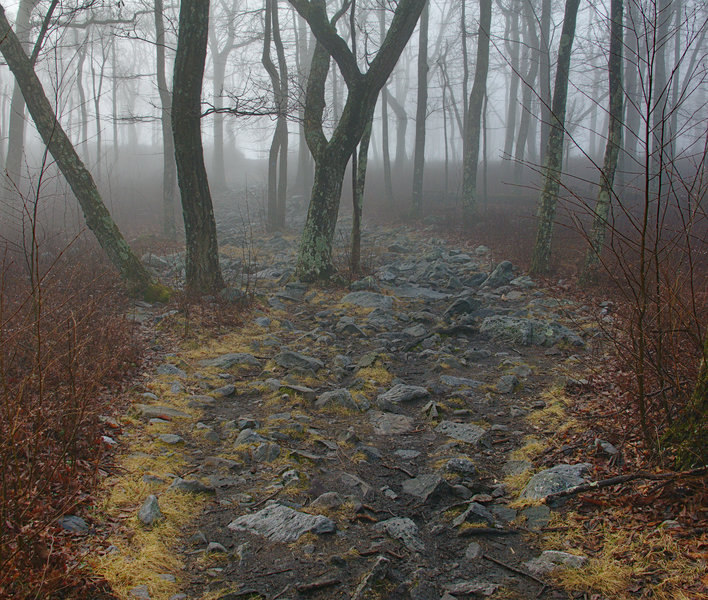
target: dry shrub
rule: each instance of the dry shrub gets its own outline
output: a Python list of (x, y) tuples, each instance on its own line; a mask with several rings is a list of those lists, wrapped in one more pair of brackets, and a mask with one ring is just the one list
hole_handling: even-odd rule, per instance
[(7, 242), (0, 260), (0, 524), (0, 597), (25, 598), (67, 597), (69, 590), (88, 585), (76, 570), (77, 561), (68, 534), (59, 527), (56, 520), (89, 500), (104, 452), (100, 415), (108, 410), (110, 384), (116, 384), (134, 364), (139, 352), (138, 338), (124, 315), (128, 307), (115, 276), (98, 257), (103, 256), (94, 245), (79, 240), (59, 251), (33, 242), (12, 246)]

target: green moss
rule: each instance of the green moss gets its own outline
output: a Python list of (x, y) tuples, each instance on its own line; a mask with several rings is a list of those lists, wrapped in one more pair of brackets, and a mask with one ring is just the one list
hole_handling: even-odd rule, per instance
[(174, 290), (160, 283), (150, 283), (142, 292), (142, 297), (144, 301), (152, 303), (158, 302), (163, 303), (167, 303), (174, 292)]

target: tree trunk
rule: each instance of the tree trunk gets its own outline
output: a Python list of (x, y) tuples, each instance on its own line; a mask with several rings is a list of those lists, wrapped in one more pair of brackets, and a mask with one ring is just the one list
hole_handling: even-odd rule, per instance
[(601, 172), (600, 183), (589, 247), (586, 254), (581, 280), (590, 281), (598, 265), (604, 242), (610, 209), (615, 173), (622, 141), (622, 124), (624, 92), (622, 86), (622, 63), (623, 43), (623, 0), (611, 0), (610, 49), (608, 66), (609, 84), (609, 117), (608, 134), (603, 167)]
[(414, 154), (412, 194), (412, 212), (415, 217), (420, 216), (422, 207), (425, 158), (425, 146), (428, 88), (428, 41), (429, 19), (429, 4), (426, 2), (420, 21), (417, 70), (417, 97)]
[[(300, 15), (307, 20), (318, 41), (312, 60), (306, 99), (305, 124), (308, 145), (315, 160), (315, 177), (309, 209), (300, 244), (296, 273), (304, 282), (329, 277), (333, 270), (331, 258), (332, 244), (341, 196), (342, 183), (348, 159), (363, 136), (379, 95), (411, 35), (426, 0), (402, 0), (398, 3), (385, 39), (370, 63), (366, 74), (359, 70), (356, 59), (327, 16), (324, 0), (289, 0)], [(326, 138), (323, 128), (323, 116), (325, 105), (324, 89), (329, 66), (330, 55), (335, 59), (348, 89), (348, 96), (338, 124), (330, 139)]]
[[(391, 166), (389, 132), (389, 119), (388, 115), (389, 95), (388, 86), (386, 85), (382, 88), (381, 97), (381, 135), (384, 182), (384, 200), (388, 206), (393, 206), (394, 201)], [(385, 18), (386, 11), (382, 7), (379, 11), (379, 33), (382, 40), (384, 39), (386, 27)]]
[(511, 72), (510, 75), (509, 96), (507, 106), (507, 114), (505, 126), (505, 143), (502, 158), (506, 160), (510, 159), (512, 155), (513, 145), (516, 132), (517, 103), (520, 70), (519, 57), (520, 50), (519, 45), (520, 38), (519, 31), (519, 10), (516, 2), (513, 2), (509, 10), (505, 15), (507, 26), (507, 41), (505, 45), (509, 58)]
[(359, 146), (359, 151), (355, 185), (353, 192), (353, 215), (350, 265), (352, 274), (359, 274), (361, 270), (361, 225), (366, 176), (368, 160), (368, 151), (373, 125), (373, 109), (362, 136)]
[(552, 123), (544, 167), (544, 184), (539, 201), (538, 226), (531, 264), (531, 273), (547, 273), (550, 265), (551, 243), (563, 161), (563, 152), (567, 93), (571, 52), (574, 39), (579, 0), (566, 0), (565, 12), (559, 48), (552, 107)]
[(209, 3), (202, 0), (182, 0), (180, 8), (178, 41), (174, 67), (172, 111), (172, 123), (178, 179), (181, 196), (186, 238), (186, 288), (191, 293), (212, 293), (224, 287), (220, 266), (214, 216), (204, 159), (201, 132), (201, 94), (208, 35)]
[(540, 22), (540, 32), (539, 47), (540, 53), (539, 70), (540, 100), (541, 104), (540, 147), (540, 153), (541, 162), (545, 161), (545, 154), (547, 150), (552, 119), (551, 110), (551, 67), (550, 36), (552, 5), (551, 0), (542, 0), (542, 6)]
[(531, 5), (527, 0), (524, 4), (525, 24), (524, 28), (526, 65), (528, 65), (528, 70), (524, 75), (524, 87), (522, 91), (522, 109), (518, 135), (516, 142), (514, 171), (517, 182), (520, 180), (522, 167), (524, 162), (527, 144), (531, 128), (533, 92), (542, 54), (538, 51), (539, 39), (536, 32), (536, 18)]
[(286, 220), (286, 201), (288, 177), (288, 143), (289, 139), (288, 124), (288, 101), (289, 93), (287, 64), (284, 47), (281, 36), (279, 22), (278, 0), (273, 0), (272, 22), (273, 28), (273, 40), (276, 50), (280, 80), (280, 87), (278, 91), (278, 125), (280, 126), (279, 165), (277, 198), (276, 217), (277, 227), (281, 229), (285, 228)]
[(644, 61), (640, 59), (638, 23), (636, 21), (636, 9), (633, 1), (629, 1), (627, 5), (625, 26), (627, 31), (626, 40), (626, 49), (624, 69), (624, 88), (626, 97), (624, 123), (623, 148), (619, 162), (620, 176), (624, 183), (637, 160), (637, 149), (641, 120), (639, 107), (641, 102), (638, 86), (640, 70)]
[(220, 109), (223, 109), (224, 104), (223, 95), (225, 79), (226, 63), (227, 63), (226, 56), (219, 52), (212, 52), (213, 68), (213, 103), (215, 110), (213, 117), (213, 161), (212, 170), (215, 190), (226, 190), (226, 175), (224, 151), (224, 116)]
[(475, 75), (469, 101), (469, 113), (465, 135), (463, 167), (463, 196), (462, 200), (465, 226), (471, 226), (476, 206), (477, 171), (478, 167), (482, 109), (486, 90), (486, 85), (489, 63), (489, 49), (492, 0), (480, 0), (480, 14)]
[(160, 101), (160, 117), (162, 137), (163, 161), (162, 196), (163, 226), (163, 233), (167, 239), (176, 239), (175, 205), (176, 170), (174, 146), (171, 124), (171, 97), (168, 87), (166, 75), (166, 66), (164, 17), (163, 0), (155, 0), (154, 7), (154, 17), (156, 36), (156, 70), (157, 84)]
[(308, 30), (303, 19), (297, 15), (293, 20), (295, 28), (296, 58), (298, 89), (303, 91), (298, 93), (298, 162), (296, 180), (296, 188), (303, 198), (307, 198), (311, 193), (313, 169), (312, 160), (305, 137), (304, 120), (305, 89), (309, 71), (309, 64), (311, 60), (308, 41)]
[(408, 122), (408, 116), (404, 106), (392, 93), (388, 93), (387, 96), (389, 105), (392, 109), (396, 117), (396, 152), (394, 160), (394, 168), (398, 176), (401, 176), (407, 159), (406, 142), (406, 137)]
[[(8, 129), (8, 146), (5, 167), (6, 175), (10, 182), (10, 189), (17, 189), (22, 191), (22, 163), (24, 151), (25, 123), (25, 104), (20, 85), (16, 82), (13, 88), (10, 110), (10, 117)], [(32, 11), (39, 4), (39, 0), (20, 0), (15, 23), (16, 35), (25, 52), (29, 52), (29, 41), (31, 29), (30, 20)]]
[(15, 78), (39, 133), (80, 204), (87, 224), (112, 262), (118, 269), (135, 293), (148, 294), (155, 287), (150, 276), (121, 234), (102, 201), (92, 177), (81, 161), (66, 134), (60, 125), (28, 58), (20, 42), (8, 23), (2, 6), (0, 6), (0, 50)]

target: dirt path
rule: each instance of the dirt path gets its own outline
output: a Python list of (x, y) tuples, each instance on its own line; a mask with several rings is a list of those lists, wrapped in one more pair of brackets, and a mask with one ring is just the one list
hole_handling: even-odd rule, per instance
[[(294, 257), (293, 243), (279, 237), (258, 241), (267, 268), (259, 273), (259, 289), (265, 290), (269, 309), (250, 317), (243, 329), (212, 335), (166, 359), (137, 406), (133, 427), (121, 441), (132, 445), (123, 466), (129, 471), (117, 484), (109, 505), (124, 511), (124, 528), (137, 532), (103, 560), (103, 568), (129, 598), (392, 598), (430, 600), (487, 596), (495, 598), (566, 598), (566, 594), (544, 584), (550, 560), (575, 562), (571, 555), (540, 555), (540, 536), (554, 515), (545, 505), (518, 497), (531, 475), (537, 425), (562, 420), (561, 393), (564, 379), (585, 349), (583, 320), (573, 304), (555, 299), (505, 262), (498, 264), (485, 248), (461, 249), (402, 229), (371, 232), (367, 243), (383, 250), (375, 274), (345, 290), (322, 289), (284, 282)], [(584, 464), (536, 475), (522, 495), (536, 498), (583, 480)], [(134, 513), (147, 497), (140, 516)]]

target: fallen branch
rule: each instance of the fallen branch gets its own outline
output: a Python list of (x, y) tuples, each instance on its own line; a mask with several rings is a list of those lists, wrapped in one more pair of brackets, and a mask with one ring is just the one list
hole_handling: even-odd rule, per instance
[(328, 587), (340, 584), (342, 579), (336, 578), (328, 578), (308, 583), (300, 584), (296, 585), (296, 589), (299, 593), (304, 594), (322, 589)]
[(547, 504), (551, 503), (558, 499), (589, 491), (620, 484), (639, 479), (658, 481), (666, 481), (682, 477), (689, 477), (702, 475), (708, 472), (708, 464), (698, 468), (682, 472), (660, 473), (651, 473), (643, 471), (639, 471), (631, 474), (616, 476), (605, 479), (575, 486), (562, 491), (550, 494), (543, 499), (543, 502)]
[(500, 560), (490, 556), (486, 554), (482, 554), (482, 558), (488, 560), (513, 572), (524, 576), (536, 582), (545, 588), (549, 586), (547, 583), (533, 575), (525, 571), (512, 566)]
[(500, 529), (489, 527), (471, 527), (458, 532), (458, 537), (471, 537), (481, 535), (496, 535), (500, 536), (509, 535), (520, 534), (520, 530), (510, 529)]

